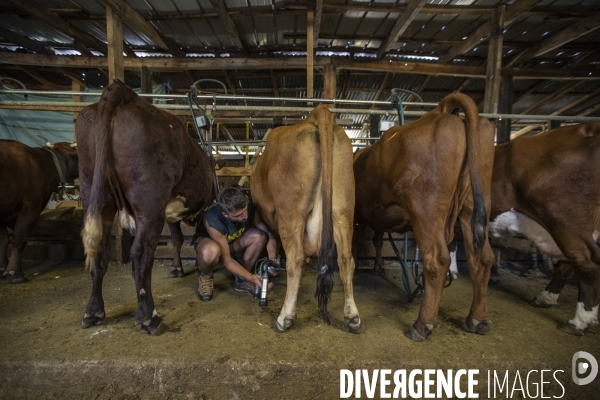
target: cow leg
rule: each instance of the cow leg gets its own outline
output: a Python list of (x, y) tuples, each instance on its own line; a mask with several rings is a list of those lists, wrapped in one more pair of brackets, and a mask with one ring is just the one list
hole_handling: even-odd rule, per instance
[(19, 214), (16, 220), (12, 239), (12, 251), (9, 263), (5, 273), (7, 274), (7, 282), (17, 284), (28, 282), (24, 276), (22, 270), (22, 257), (28, 238), (30, 232), (34, 226), (39, 215), (39, 212), (24, 209)]
[(574, 318), (568, 321), (568, 325), (561, 329), (578, 336), (584, 334), (590, 325), (598, 325), (598, 312), (600, 301), (600, 249), (593, 239), (590, 238), (586, 240), (581, 240), (577, 238), (569, 237), (567, 240), (569, 241), (568, 245), (564, 246), (565, 254), (574, 267), (579, 284), (579, 290), (578, 301)]
[(373, 237), (372, 241), (375, 248), (376, 255), (375, 257), (374, 274), (377, 276), (385, 276), (384, 262), (382, 256), (383, 239), (384, 231), (375, 231)]
[(180, 256), (181, 248), (183, 243), (184, 237), (180, 225), (180, 221), (173, 223), (168, 223), (169, 228), (171, 235), (173, 250), (173, 262), (172, 269), (169, 275), (173, 278), (178, 278), (183, 277), (184, 273)]
[(414, 232), (417, 239), (417, 243), (421, 251), (422, 257), (425, 285), (423, 299), (418, 319), (405, 336), (415, 341), (423, 341), (430, 335), (432, 330), (437, 325), (438, 312), (441, 295), (446, 279), (450, 264), (450, 257), (447, 245), (445, 242), (443, 235), (439, 237), (428, 237), (426, 232), (443, 232), (442, 228), (430, 227), (427, 231), (414, 225)]
[(8, 260), (7, 253), (9, 242), (9, 237), (8, 232), (6, 227), (0, 225), (0, 279), (6, 278), (5, 274), (8, 264)]
[(113, 221), (116, 213), (116, 207), (113, 201), (109, 200), (102, 209), (102, 237), (101, 241), (91, 274), (92, 280), (92, 292), (86, 308), (82, 322), (82, 328), (86, 329), (94, 325), (101, 325), (105, 320), (105, 314), (102, 290), (103, 286), (103, 279), (107, 271), (110, 259), (111, 247), (112, 242), (111, 237)]
[(361, 322), (357, 308), (354, 300), (353, 291), (353, 278), (355, 266), (354, 260), (351, 253), (351, 242), (352, 222), (343, 225), (335, 219), (334, 226), (334, 239), (336, 244), (338, 260), (338, 264), (340, 269), (340, 277), (344, 286), (345, 301), (344, 310), (344, 326), (352, 333), (359, 333), (361, 328)]
[(567, 261), (559, 261), (555, 267), (553, 272), (551, 281), (547, 286), (537, 297), (532, 300), (531, 304), (535, 307), (547, 308), (557, 304), (557, 300), (561, 291), (564, 287), (568, 278), (573, 274), (573, 266)]
[(144, 215), (138, 215), (136, 219), (136, 235), (130, 253), (130, 257), (132, 261), (133, 276), (136, 284), (136, 292), (138, 301), (137, 318), (136, 322), (141, 324), (141, 332), (156, 335), (160, 334), (166, 329), (166, 325), (162, 323), (162, 319), (157, 314), (155, 308), (152, 294), (151, 283), (152, 270), (154, 259), (154, 252), (157, 246), (164, 223), (164, 212), (147, 210), (152, 217), (149, 218)]
[(302, 275), (302, 270), (305, 258), (303, 244), (304, 227), (301, 221), (297, 222), (288, 219), (284, 227), (281, 228), (280, 235), (286, 256), (287, 284), (286, 294), (283, 306), (279, 316), (274, 323), (273, 328), (276, 332), (283, 332), (291, 327), (296, 319), (297, 299), (299, 289)]

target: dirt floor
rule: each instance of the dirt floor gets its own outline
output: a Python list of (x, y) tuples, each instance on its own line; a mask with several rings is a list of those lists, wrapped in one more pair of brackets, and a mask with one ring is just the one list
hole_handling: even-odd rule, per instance
[[(386, 278), (374, 277), (367, 268), (357, 270), (354, 278), (356, 303), (362, 320), (362, 332), (357, 336), (343, 329), (343, 290), (338, 275), (329, 309), (332, 319), (330, 327), (317, 318), (317, 304), (314, 297), (316, 272), (307, 267), (299, 294), (297, 321), (290, 331), (278, 335), (270, 327), (280, 310), (285, 293), (285, 273), (276, 280), (276, 287), (269, 297), (269, 306), (263, 311), (248, 294), (234, 291), (232, 276), (222, 269), (215, 273), (215, 297), (205, 304), (196, 297), (197, 279), (193, 272), (193, 264), (185, 262), (186, 276), (180, 279), (167, 278), (170, 267), (167, 263), (155, 262), (153, 288), (157, 310), (169, 327), (167, 332), (157, 337), (141, 334), (134, 324), (136, 303), (130, 265), (111, 265), (105, 279), (104, 294), (107, 319), (104, 325), (83, 330), (80, 321), (91, 291), (91, 278), (81, 262), (59, 263), (26, 264), (25, 273), (30, 282), (20, 285), (0, 284), (0, 398), (111, 398), (272, 399), (340, 398), (340, 369), (408, 369), (479, 369), (477, 391), (487, 399), (487, 370), (504, 374), (508, 369), (511, 388), (519, 370), (524, 387), (529, 370), (563, 370), (556, 375), (564, 388), (564, 398), (596, 398), (600, 385), (600, 376), (588, 386), (576, 386), (571, 378), (571, 360), (575, 351), (587, 351), (600, 360), (599, 327), (592, 328), (584, 337), (575, 337), (556, 329), (574, 315), (577, 292), (574, 284), (567, 285), (556, 306), (549, 309), (532, 308), (527, 302), (542, 290), (549, 279), (543, 276), (526, 277), (512, 269), (500, 269), (501, 284), (489, 287), (489, 307), (493, 324), (490, 334), (483, 336), (464, 332), (461, 327), (470, 307), (471, 287), (466, 271), (461, 268), (461, 277), (443, 292), (439, 326), (427, 341), (419, 343), (412, 342), (403, 335), (419, 314), (420, 299), (409, 304), (397, 269), (389, 269)], [(544, 396), (561, 396), (563, 390), (547, 372)], [(530, 395), (534, 395), (533, 381), (541, 382), (534, 372), (529, 382)], [(512, 398), (524, 398), (522, 391), (512, 392)]]

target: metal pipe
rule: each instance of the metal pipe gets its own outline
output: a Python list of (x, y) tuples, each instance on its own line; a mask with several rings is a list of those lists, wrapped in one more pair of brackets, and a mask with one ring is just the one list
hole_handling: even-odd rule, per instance
[[(478, 115), (491, 119), (502, 119), (539, 120), (553, 120), (579, 122), (600, 121), (600, 117), (561, 116), (543, 115), (499, 114), (481, 113)], [(314, 107), (294, 107), (270, 106), (219, 105), (215, 107), (211, 105), (207, 105), (205, 110), (226, 111), (281, 111), (310, 113)], [(0, 102), (0, 107), (4, 105), (9, 106), (45, 106), (68, 107), (84, 107), (93, 103), (83, 102), (58, 102), (36, 101), (4, 100)], [(335, 114), (348, 114), (395, 115), (395, 110), (355, 109), (349, 109), (333, 108), (329, 110)], [(154, 106), (161, 109), (170, 110), (189, 110), (189, 105), (165, 104), (155, 104)], [(424, 111), (405, 111), (405, 115), (411, 117), (419, 117), (427, 113)], [(405, 105), (421, 105), (424, 103), (402, 103)], [(20, 91), (16, 90), (9, 93), (23, 93), (26, 91)], [(76, 94), (80, 92), (67, 92), (65, 93), (78, 95)], [(1, 94), (6, 92), (0, 90)]]
[[(227, 95), (198, 95), (197, 97), (201, 99), (232, 100), (261, 101), (313, 102), (321, 103), (344, 104), (365, 104), (389, 106), (389, 102), (385, 101), (363, 100), (327, 99), (314, 99), (290, 97), (269, 97), (249, 96)], [(75, 96), (79, 95), (86, 96), (101, 96), (103, 92), (85, 92), (63, 91), (45, 91), (23, 90), (14, 90), (6, 91), (0, 90), (0, 94), (5, 93), (15, 93), (47, 95), (64, 95)], [(137, 94), (141, 97), (167, 98), (178, 99), (176, 98), (186, 99), (187, 95), (165, 94), (156, 94), (149, 93), (145, 94)], [(404, 105), (419, 105), (432, 107), (436, 107), (438, 103), (405, 102)]]

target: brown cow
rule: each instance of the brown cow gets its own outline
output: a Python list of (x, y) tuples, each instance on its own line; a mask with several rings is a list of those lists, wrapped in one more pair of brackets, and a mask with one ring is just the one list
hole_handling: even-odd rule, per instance
[(102, 282), (108, 266), (113, 218), (118, 210), (121, 226), (136, 232), (130, 252), (138, 302), (137, 317), (143, 333), (160, 334), (162, 319), (156, 314), (151, 289), (151, 274), (155, 251), (165, 220), (173, 224), (185, 218), (192, 218), (213, 200), (212, 173), (208, 156), (192, 138), (178, 118), (147, 103), (119, 80), (105, 88), (100, 101), (83, 109), (76, 123), (76, 132), (80, 159), (79, 168), (85, 218), (82, 235), (87, 257), (86, 265), (92, 269), (93, 289), (82, 322), (82, 328), (100, 324), (105, 320), (104, 304), (102, 296)]
[[(0, 145), (0, 185), (4, 194), (0, 197), (0, 276), (7, 279), (8, 283), (22, 283), (28, 280), (23, 276), (21, 261), (24, 249), (27, 243), (28, 236), (45, 206), (48, 202), (52, 193), (58, 188), (61, 183), (71, 182), (78, 177), (78, 166), (77, 151), (74, 144), (61, 142), (42, 148), (32, 148), (22, 143), (10, 140), (1, 140)], [(9, 263), (7, 256), (7, 249), (9, 242), (7, 227), (13, 229), (11, 258)]]
[(318, 265), (320, 270), (317, 280), (317, 295), (321, 317), (329, 324), (327, 306), (333, 285), (333, 270), (337, 261), (345, 292), (345, 326), (353, 333), (359, 333), (361, 324), (353, 296), (353, 279), (354, 261), (351, 254), (351, 246), (354, 205), (354, 191), (352, 167), (352, 149), (350, 141), (343, 130), (333, 123), (333, 116), (325, 106), (321, 105), (314, 109), (306, 120), (293, 126), (276, 128), (270, 132), (264, 153), (255, 164), (251, 179), (251, 189), (253, 200), (263, 219), (271, 229), (279, 233), (287, 259), (287, 273), (288, 281), (285, 301), (280, 314), (274, 324), (274, 329), (280, 333), (291, 327), (296, 317), (297, 298), (305, 256), (318, 255)]
[(532, 137), (522, 137), (496, 147), (493, 175), (492, 196), (491, 233), (495, 236), (525, 235), (534, 242), (540, 251), (558, 261), (551, 282), (534, 301), (535, 305), (547, 307), (556, 303), (559, 294), (573, 270), (579, 281), (579, 297), (574, 318), (562, 329), (577, 335), (584, 335), (589, 325), (598, 324), (598, 307), (600, 300), (600, 249), (596, 242), (600, 232), (600, 122), (592, 122), (583, 124), (558, 128)]
[[(487, 216), (490, 210), (490, 191), (494, 145), (494, 130), (488, 120), (478, 116), (477, 107), (469, 97), (459, 93), (453, 93), (442, 100), (438, 106), (410, 125), (394, 127), (387, 131), (378, 142), (361, 152), (354, 164), (356, 184), (356, 201), (355, 218), (357, 223), (371, 226), (377, 232), (391, 231), (401, 233), (412, 230), (421, 251), (425, 280), (425, 292), (418, 319), (406, 335), (417, 342), (426, 339), (437, 322), (439, 302), (450, 264), (448, 245), (453, 239), (455, 222), (459, 221), (463, 232), (466, 253), (474, 290), (472, 306), (465, 325), (466, 330), (483, 334), (489, 332), (489, 321), (486, 301), (487, 283), (494, 258), (487, 236)], [(465, 122), (449, 112), (461, 108), (466, 114)]]

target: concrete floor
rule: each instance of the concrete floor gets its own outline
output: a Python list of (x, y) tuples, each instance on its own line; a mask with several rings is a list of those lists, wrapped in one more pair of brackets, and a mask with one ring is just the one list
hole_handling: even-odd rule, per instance
[[(22, 285), (0, 284), (0, 398), (78, 398), (93, 399), (116, 398), (281, 399), (340, 398), (340, 369), (448, 369), (475, 368), (480, 369), (478, 391), (483, 399), (487, 397), (487, 370), (508, 371), (511, 388), (518, 369), (524, 385), (528, 370), (564, 370), (557, 375), (566, 392), (563, 398), (596, 398), (600, 385), (600, 376), (588, 386), (576, 386), (571, 379), (571, 360), (574, 353), (583, 349), (600, 360), (600, 330), (594, 327), (583, 337), (570, 336), (556, 328), (573, 316), (577, 293), (575, 285), (568, 285), (559, 299), (559, 305), (549, 309), (534, 309), (526, 303), (541, 291), (549, 280), (545, 277), (522, 277), (511, 270), (501, 269), (501, 284), (489, 288), (489, 305), (493, 326), (489, 335), (481, 336), (464, 332), (461, 327), (470, 305), (471, 287), (465, 271), (443, 294), (438, 328), (426, 342), (414, 343), (402, 335), (418, 316), (420, 300), (408, 303), (400, 281), (400, 271), (389, 269), (386, 278), (372, 276), (367, 270), (357, 270), (354, 280), (356, 301), (363, 324), (359, 336), (343, 330), (343, 294), (341, 282), (337, 276), (330, 306), (332, 326), (325, 325), (317, 316), (317, 305), (314, 297), (316, 272), (307, 267), (299, 296), (297, 321), (290, 331), (277, 335), (270, 326), (280, 310), (285, 293), (285, 274), (278, 278), (266, 309), (262, 311), (250, 295), (233, 290), (231, 276), (221, 268), (215, 275), (215, 296), (211, 302), (203, 303), (196, 296), (197, 278), (193, 273), (193, 264), (186, 262), (187, 275), (180, 279), (168, 279), (168, 263), (155, 262), (153, 288), (157, 310), (169, 327), (167, 332), (157, 337), (140, 334), (138, 327), (134, 326), (136, 302), (131, 266), (111, 264), (103, 285), (107, 319), (104, 325), (83, 330), (79, 325), (91, 290), (91, 280), (81, 262), (61, 263), (26, 264), (25, 273), (30, 282)], [(545, 396), (560, 396), (563, 389), (557, 384), (546, 384)], [(523, 398), (518, 390), (512, 398)]]

